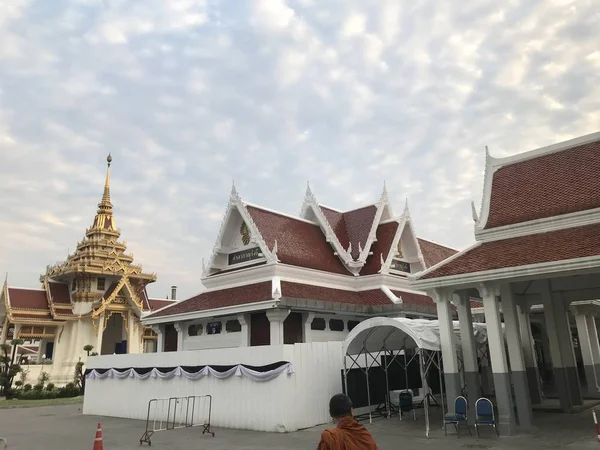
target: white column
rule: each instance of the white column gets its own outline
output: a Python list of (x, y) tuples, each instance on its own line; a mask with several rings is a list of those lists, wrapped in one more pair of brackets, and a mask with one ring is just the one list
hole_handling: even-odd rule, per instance
[(498, 428), (501, 435), (514, 435), (516, 432), (516, 428), (512, 398), (512, 394), (510, 378), (506, 356), (504, 335), (501, 324), (501, 319), (498, 302), (496, 296), (496, 287), (485, 284), (480, 284), (479, 291), (483, 300), (487, 328), (490, 357), (493, 374), (494, 385), (498, 412)]
[(7, 339), (9, 324), (8, 317), (6, 317), (3, 323), (3, 324), (0, 337), (0, 344), (5, 344)]
[(312, 322), (316, 314), (312, 312), (308, 312), (303, 314), (304, 322), (303, 327), (304, 325), (304, 342), (307, 343), (311, 343), (312, 341), (312, 327), (311, 329)]
[[(598, 374), (596, 373), (593, 346), (598, 347), (599, 344), (597, 339), (593, 343), (588, 320), (588, 314), (576, 313), (574, 315), (576, 323), (581, 352), (585, 371), (587, 388), (589, 393), (594, 393), (600, 391), (597, 378)], [(595, 329), (595, 322), (592, 327)]]
[(473, 322), (471, 309), (470, 298), (467, 292), (463, 291), (457, 294), (454, 294), (453, 298), (457, 309), (460, 331), (465, 377), (467, 388), (467, 399), (469, 403), (469, 422), (473, 425), (475, 417), (475, 402), (480, 397), (481, 391), (479, 368), (473, 328)]
[(240, 347), (246, 347), (250, 345), (250, 329), (246, 314), (238, 314), (237, 318), (241, 326), (241, 332)]
[[(174, 327), (178, 334), (177, 341), (177, 351), (183, 351), (184, 349), (183, 342), (184, 344), (184, 332), (186, 332), (186, 328), (183, 322), (174, 322)], [(224, 327), (223, 325), (223, 330), (221, 331), (224, 331)]]
[(267, 310), (266, 314), (270, 322), (270, 345), (284, 345), (284, 322), (286, 318), (289, 314), (291, 310), (283, 309), (270, 309), (272, 310)]
[(524, 300), (519, 304), (517, 304), (517, 313), (520, 330), (520, 335), (523, 346), (523, 352), (528, 381), (529, 390), (532, 404), (540, 404), (542, 400), (542, 390), (534, 341), (531, 329), (530, 307)]
[(505, 333), (509, 356), (512, 385), (513, 385), (519, 425), (524, 428), (528, 428), (532, 426), (532, 409), (523, 349), (523, 344), (521, 340), (520, 325), (518, 319), (516, 303), (511, 288), (510, 284), (504, 284), (500, 287), (500, 291), (505, 327)]
[[(577, 369), (568, 363), (572, 360), (572, 346), (567, 314), (561, 299), (555, 297), (551, 289), (550, 280), (546, 280), (540, 284), (540, 291), (543, 304), (546, 327), (552, 362), (555, 384), (559, 398), (561, 409), (565, 412), (571, 412), (574, 404), (577, 404), (577, 389), (572, 389), (570, 379), (569, 372)], [(565, 339), (568, 341), (566, 346), (560, 341)], [(567, 346), (571, 348), (571, 359), (568, 354), (569, 352)]]
[(454, 412), (454, 401), (461, 391), (459, 369), (456, 348), (456, 336), (454, 332), (450, 298), (450, 294), (446, 291), (437, 289), (428, 293), (436, 304), (438, 318), (443, 364), (446, 392), (447, 410), (452, 413)]
[(588, 326), (588, 330), (590, 338), (592, 354), (595, 366), (596, 378), (600, 387), (600, 342), (599, 342), (595, 316), (589, 313), (586, 318)]
[(101, 313), (99, 317), (97, 337), (96, 344), (95, 348), (98, 355), (102, 355), (102, 346), (104, 327), (104, 323), (105, 313)]
[(157, 334), (156, 351), (157, 352), (164, 352), (164, 340), (165, 328), (164, 324), (160, 324), (158, 325), (153, 325), (151, 326), (153, 331)]

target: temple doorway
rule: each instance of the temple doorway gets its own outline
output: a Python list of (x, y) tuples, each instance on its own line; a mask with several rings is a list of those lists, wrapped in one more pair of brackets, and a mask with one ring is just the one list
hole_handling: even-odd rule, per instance
[(250, 345), (255, 346), (270, 345), (270, 322), (265, 312), (251, 314), (250, 327)]
[(178, 333), (173, 324), (169, 324), (165, 326), (164, 348), (164, 352), (178, 351)]
[(285, 320), (283, 324), (284, 330), (284, 344), (288, 344), (303, 343), (303, 320), (302, 313), (296, 312), (291, 312)]
[(109, 354), (122, 354), (127, 353), (127, 334), (124, 325), (122, 314), (113, 314), (108, 319), (105, 330), (103, 331), (102, 342), (102, 346), (100, 354), (104, 355)]

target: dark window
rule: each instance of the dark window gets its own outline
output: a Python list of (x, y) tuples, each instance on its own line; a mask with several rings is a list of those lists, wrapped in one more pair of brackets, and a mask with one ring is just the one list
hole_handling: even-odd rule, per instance
[(105, 288), (105, 278), (98, 278), (97, 281), (97, 289), (100, 290), (104, 290)]
[(326, 324), (325, 319), (321, 318), (314, 318), (311, 324), (311, 329), (314, 330), (325, 330), (326, 326)]
[(229, 332), (240, 332), (242, 328), (240, 322), (237, 320), (230, 320), (226, 322), (226, 331)]
[(207, 324), (207, 333), (208, 335), (217, 334), (221, 333), (222, 326), (221, 322), (212, 322)]
[(72, 291), (75, 291), (77, 288), (77, 281), (75, 278), (72, 283)]
[(202, 334), (202, 325), (200, 324), (193, 324), (188, 327), (188, 336), (198, 336)]
[(348, 321), (348, 330), (351, 331), (361, 322), (359, 321)]
[(344, 321), (339, 319), (330, 319), (329, 324), (331, 332), (332, 331), (344, 331)]

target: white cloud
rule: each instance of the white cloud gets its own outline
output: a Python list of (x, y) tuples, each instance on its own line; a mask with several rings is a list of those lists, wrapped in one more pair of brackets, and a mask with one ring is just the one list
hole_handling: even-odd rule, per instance
[(0, 273), (8, 270), (12, 283), (35, 286), (46, 265), (63, 259), (91, 223), (101, 196), (107, 152), (113, 153), (112, 182), (116, 221), (137, 261), (160, 276), (151, 294), (162, 297), (177, 283), (182, 297), (198, 292), (202, 257), (209, 258), (233, 180), (246, 200), (297, 215), (308, 179), (321, 202), (346, 210), (378, 199), (385, 178), (397, 213), (408, 196), (417, 229), (424, 236), (455, 247), (465, 247), (472, 239), (470, 200), (480, 203), (485, 144), (497, 156), (509, 155), (598, 130), (600, 119), (599, 57), (596, 30), (600, 28), (599, 2), (484, 2), (456, 5), (438, 0), (408, 3), (388, 0), (378, 2), (294, 0), (241, 0), (229, 3), (192, 0), (128, 2), (74, 1), (48, 4), (42, 0), (10, 2), (0, 12), (0, 207), (5, 214), (0, 221)]

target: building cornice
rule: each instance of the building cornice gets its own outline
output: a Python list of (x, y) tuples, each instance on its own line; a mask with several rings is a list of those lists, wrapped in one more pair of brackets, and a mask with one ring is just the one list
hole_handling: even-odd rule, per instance
[(561, 230), (576, 227), (590, 225), (600, 223), (600, 208), (593, 209), (566, 214), (514, 224), (507, 225), (485, 230), (476, 230), (475, 235), (476, 239), (481, 242), (489, 242), (536, 234)]
[(521, 279), (536, 278), (551, 274), (584, 271), (592, 269), (598, 270), (600, 263), (600, 256), (591, 256), (593, 257), (580, 258), (568, 260), (563, 260), (520, 266), (456, 275), (429, 279), (423, 279), (415, 278), (412, 284), (414, 288), (421, 290), (427, 290), (446, 287), (471, 286), (478, 283), (495, 281), (509, 279)]

